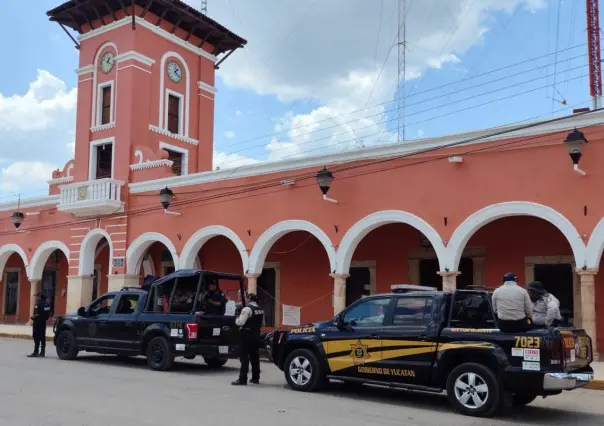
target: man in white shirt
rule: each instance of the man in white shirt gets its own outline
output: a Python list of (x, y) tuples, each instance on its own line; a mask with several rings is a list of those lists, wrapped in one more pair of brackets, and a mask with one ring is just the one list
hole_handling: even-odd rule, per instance
[(509, 333), (526, 331), (529, 327), (528, 319), (532, 319), (532, 302), (527, 291), (518, 285), (516, 276), (512, 273), (505, 273), (503, 280), (503, 285), (496, 289), (492, 296), (492, 303), (494, 312), (497, 316), (499, 327), (502, 332), (509, 332)]

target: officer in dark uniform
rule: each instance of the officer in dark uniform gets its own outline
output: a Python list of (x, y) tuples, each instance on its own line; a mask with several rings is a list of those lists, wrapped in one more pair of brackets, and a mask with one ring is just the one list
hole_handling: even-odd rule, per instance
[(241, 365), (239, 377), (236, 381), (232, 382), (233, 385), (247, 385), (247, 381), (250, 361), (252, 366), (252, 375), (250, 383), (259, 384), (260, 372), (259, 349), (261, 328), (264, 323), (264, 311), (257, 305), (258, 299), (256, 294), (250, 293), (247, 297), (248, 305), (241, 310), (241, 313), (236, 320), (236, 325), (240, 326), (241, 344), (241, 355), (240, 357)]
[(207, 286), (207, 291), (203, 294), (202, 299), (202, 307), (203, 311), (207, 314), (224, 315), (226, 307), (227, 299), (223, 292), (218, 288), (216, 281), (210, 281)]
[(50, 316), (50, 307), (46, 302), (46, 296), (42, 293), (36, 293), (37, 300), (34, 306), (34, 312), (31, 318), (33, 322), (33, 332), (32, 334), (35, 346), (33, 354), (28, 355), (28, 357), (45, 357), (46, 335), (46, 323)]

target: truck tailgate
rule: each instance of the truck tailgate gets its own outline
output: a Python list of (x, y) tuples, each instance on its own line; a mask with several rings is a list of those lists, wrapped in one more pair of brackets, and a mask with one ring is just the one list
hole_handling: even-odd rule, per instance
[(239, 345), (239, 327), (236, 326), (235, 322), (236, 316), (216, 315), (200, 315), (197, 320), (199, 328), (198, 338), (197, 341), (206, 345), (227, 346)]
[(586, 367), (593, 361), (592, 344), (591, 339), (583, 329), (558, 329), (562, 337), (564, 360), (564, 371), (570, 371)]

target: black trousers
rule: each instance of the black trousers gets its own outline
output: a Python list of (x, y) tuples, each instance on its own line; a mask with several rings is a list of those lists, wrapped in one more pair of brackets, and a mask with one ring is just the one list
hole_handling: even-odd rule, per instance
[(260, 338), (259, 334), (244, 330), (241, 330), (241, 350), (240, 359), (241, 365), (239, 377), (239, 380), (246, 383), (249, 370), (249, 365), (251, 362), (252, 376), (252, 380), (259, 380), (260, 376), (260, 371), (259, 348)]
[(46, 340), (46, 322), (38, 323), (34, 322), (32, 335), (34, 342), (35, 347), (34, 352), (38, 352), (40, 349), (45, 352)]
[(528, 322), (526, 318), (519, 320), (503, 320), (498, 318), (498, 324), (501, 331), (505, 333), (518, 333), (527, 331), (533, 328), (531, 326)]

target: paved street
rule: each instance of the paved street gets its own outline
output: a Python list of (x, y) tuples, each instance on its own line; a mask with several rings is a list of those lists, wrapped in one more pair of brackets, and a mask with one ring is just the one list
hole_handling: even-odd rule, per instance
[(601, 425), (604, 414), (604, 392), (581, 390), (538, 401), (507, 418), (480, 420), (452, 413), (445, 398), (441, 396), (423, 395), (365, 387), (360, 392), (335, 383), (328, 391), (316, 394), (300, 394), (285, 388), (283, 374), (270, 364), (263, 363), (262, 385), (236, 389), (228, 383), (237, 376), (237, 363), (231, 362), (221, 371), (210, 371), (198, 362), (179, 362), (174, 371), (163, 373), (149, 371), (143, 358), (122, 362), (111, 356), (83, 355), (73, 362), (58, 361), (51, 343), (47, 359), (28, 359), (24, 357), (32, 348), (30, 341), (7, 339), (0, 340), (0, 424), (24, 426), (91, 426), (112, 424), (155, 425), (173, 424), (181, 426), (240, 425), (248, 426), (277, 424), (290, 425), (328, 424), (332, 426), (348, 426), (373, 424), (418, 426), (448, 425), (561, 425), (578, 424), (582, 426)]

